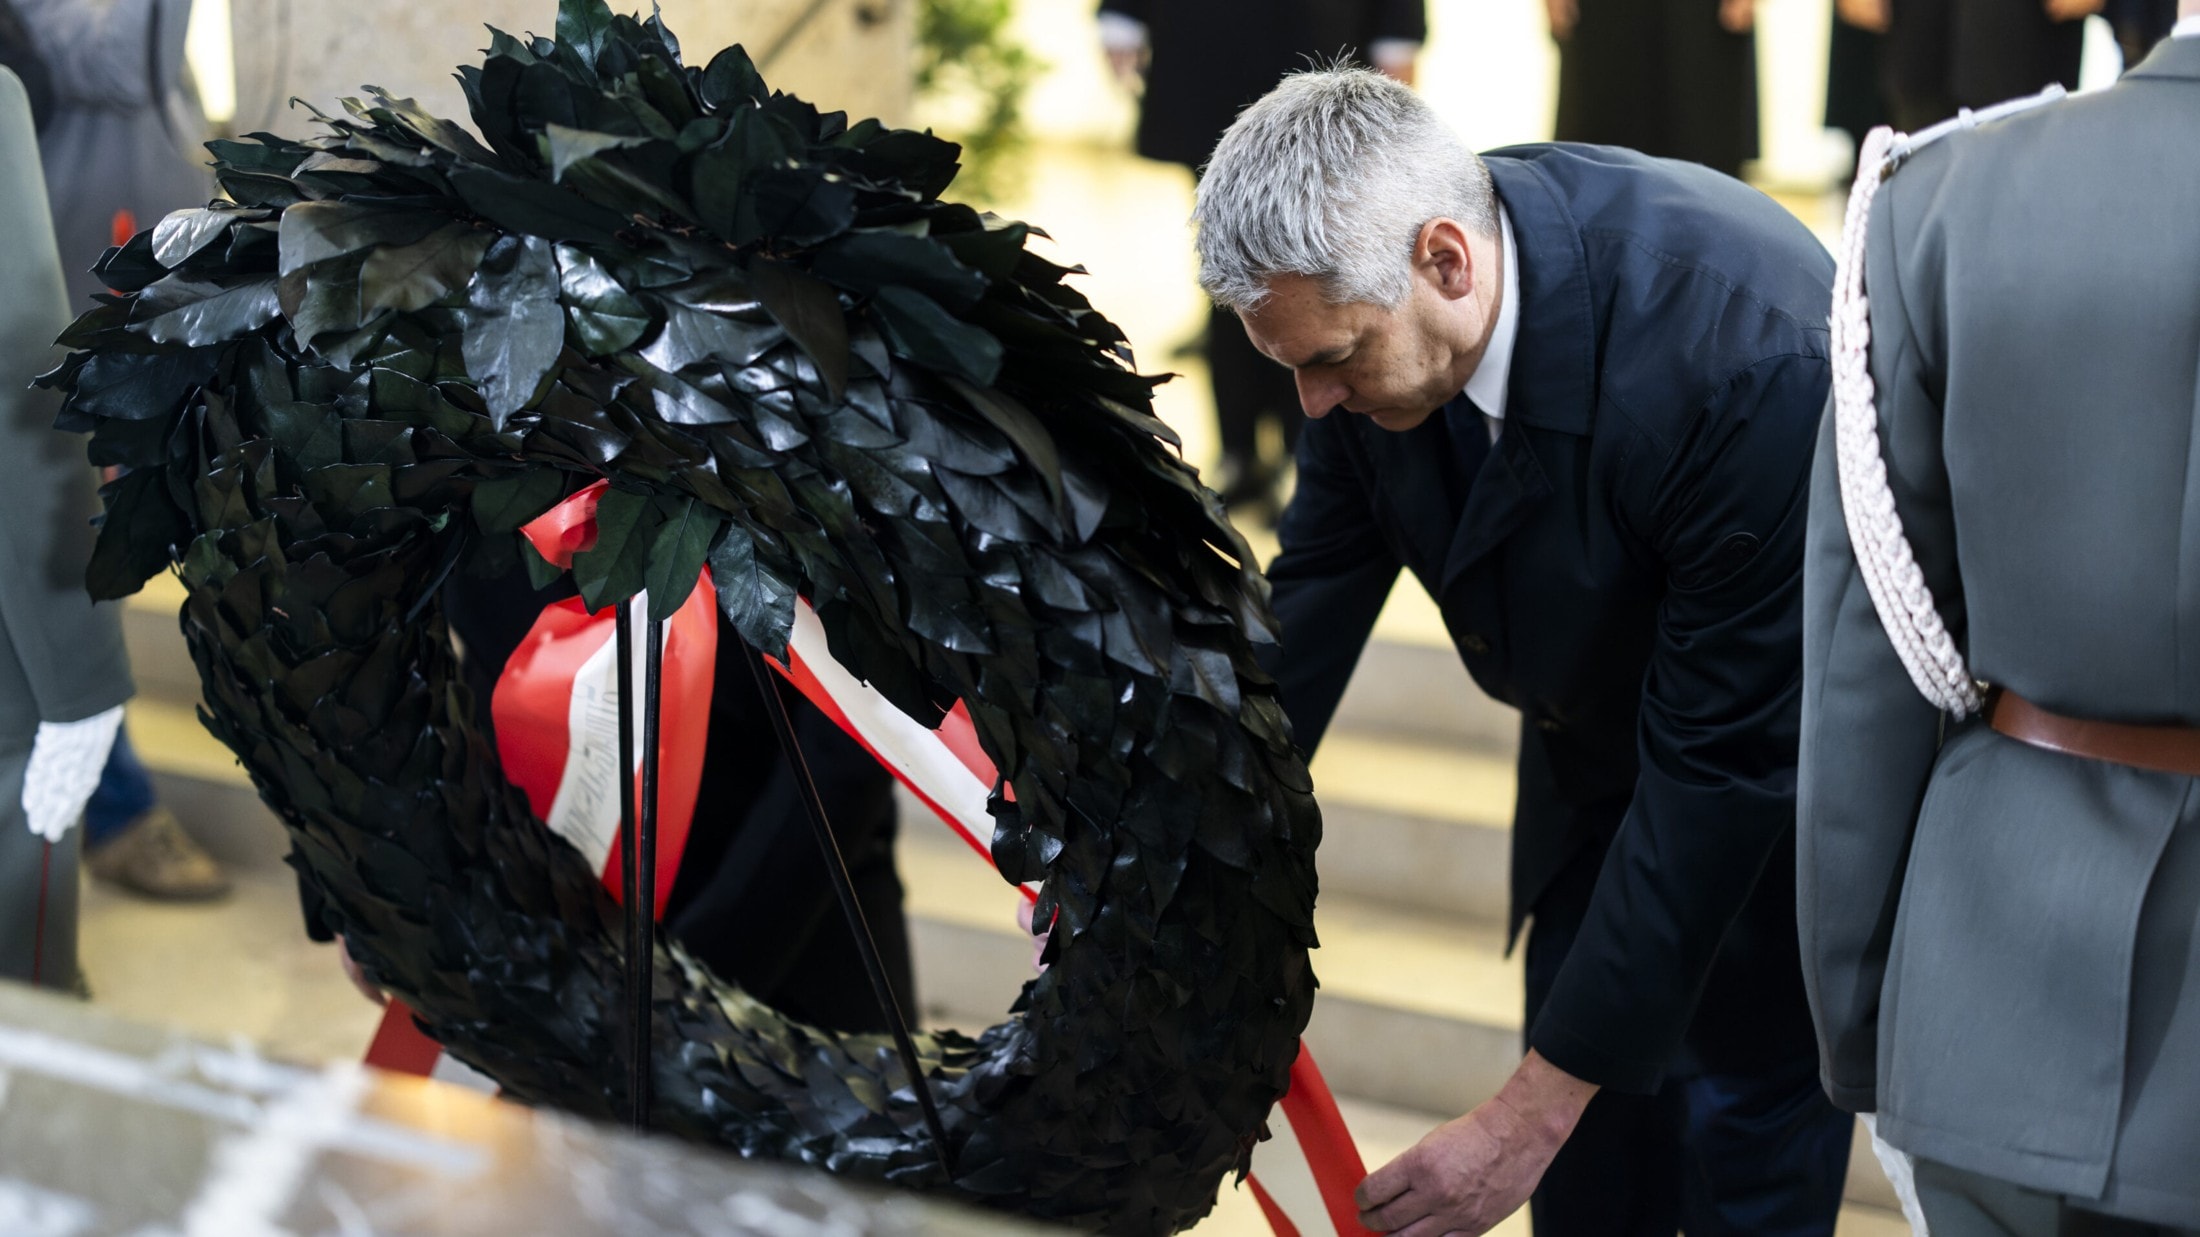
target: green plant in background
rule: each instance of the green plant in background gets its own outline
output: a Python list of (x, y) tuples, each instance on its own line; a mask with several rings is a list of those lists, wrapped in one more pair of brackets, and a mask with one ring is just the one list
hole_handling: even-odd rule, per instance
[(989, 203), (1015, 188), (1018, 170), (1014, 158), (1027, 144), (1022, 108), (1026, 90), (1046, 65), (1009, 34), (1014, 0), (919, 0), (916, 87), (921, 97), (959, 100), (975, 108), (975, 122), (968, 131), (946, 134), (963, 145), (963, 167), (956, 189), (967, 198)]

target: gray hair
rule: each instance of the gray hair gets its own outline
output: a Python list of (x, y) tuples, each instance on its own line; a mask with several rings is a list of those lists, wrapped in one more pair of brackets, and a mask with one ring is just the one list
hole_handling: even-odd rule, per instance
[(1420, 231), (1433, 218), (1450, 218), (1482, 236), (1495, 236), (1499, 226), (1487, 167), (1413, 90), (1368, 68), (1340, 66), (1295, 73), (1243, 111), (1218, 144), (1199, 185), (1194, 216), (1202, 286), (1217, 303), (1244, 312), (1265, 300), (1267, 280), (1292, 273), (1318, 279), (1329, 301), (1396, 307), (1410, 290), (1412, 256)]

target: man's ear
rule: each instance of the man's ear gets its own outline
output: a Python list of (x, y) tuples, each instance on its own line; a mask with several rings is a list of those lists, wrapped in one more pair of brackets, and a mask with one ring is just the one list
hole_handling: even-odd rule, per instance
[(1471, 296), (1474, 288), (1475, 257), (1466, 232), (1456, 220), (1440, 217), (1430, 221), (1423, 226), (1417, 239), (1415, 254), (1416, 273), (1431, 283), (1438, 293), (1447, 299), (1456, 300)]

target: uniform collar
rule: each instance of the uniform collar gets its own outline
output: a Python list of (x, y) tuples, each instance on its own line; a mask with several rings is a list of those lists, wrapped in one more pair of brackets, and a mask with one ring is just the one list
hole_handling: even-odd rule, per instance
[(2200, 35), (2195, 35), (2193, 18), (2180, 22), (2172, 37), (2161, 41), (2147, 57), (2125, 74), (2126, 78), (2171, 78), (2200, 79)]
[(1562, 198), (1529, 158), (1495, 155), (1486, 157), (1501, 211), (1515, 243), (1508, 282), (1515, 279), (1516, 334), (1511, 348), (1507, 390), (1521, 398), (1505, 400), (1507, 417), (1519, 423), (1581, 435), (1589, 432), (1593, 423), (1596, 343), (1589, 274), (1581, 235)]
[(2200, 15), (2180, 19), (2171, 32), (2171, 38), (2200, 38)]
[(1501, 202), (1496, 207), (1501, 233), (1501, 283), (1498, 315), (1484, 354), (1464, 388), (1464, 394), (1484, 415), (1500, 421), (1505, 417), (1509, 382), (1520, 317), (1520, 284), (1517, 245), (1508, 213)]

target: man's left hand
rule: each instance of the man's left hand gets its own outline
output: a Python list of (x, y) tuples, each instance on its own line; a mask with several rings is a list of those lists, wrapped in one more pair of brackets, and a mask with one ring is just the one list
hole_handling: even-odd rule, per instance
[(1721, 0), (1719, 8), (1719, 22), (1722, 28), (1730, 33), (1739, 34), (1751, 30), (1754, 25), (1756, 0)]
[(1532, 1052), (1497, 1096), (1425, 1136), (1419, 1144), (1364, 1180), (1356, 1194), (1360, 1223), (1375, 1231), (1417, 1237), (1484, 1233), (1525, 1204), (1598, 1088), (1567, 1074)]

